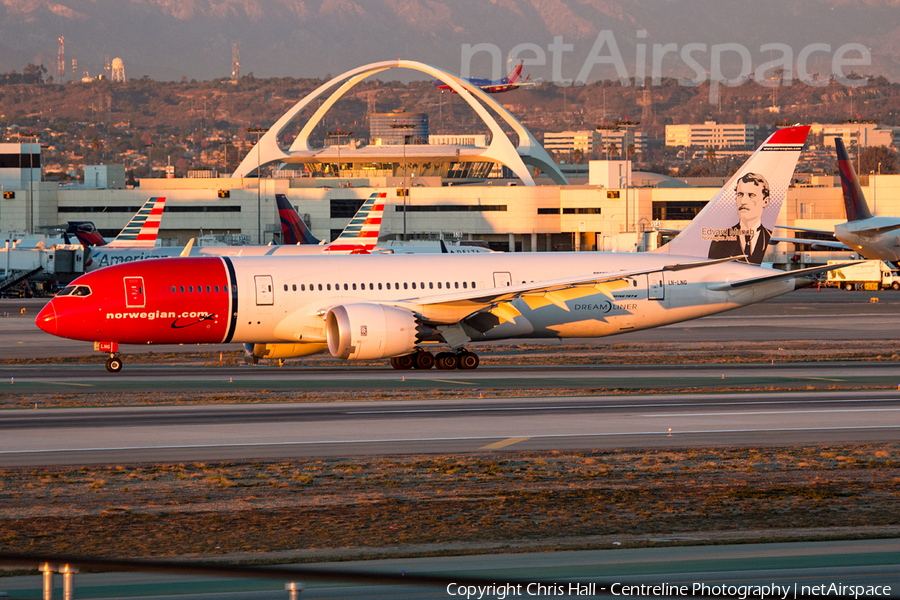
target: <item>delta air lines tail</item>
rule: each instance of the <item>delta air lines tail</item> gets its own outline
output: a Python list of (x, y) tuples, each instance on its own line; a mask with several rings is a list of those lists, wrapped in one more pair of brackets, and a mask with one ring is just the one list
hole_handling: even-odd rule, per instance
[(291, 245), (303, 244), (306, 245), (316, 245), (322, 242), (312, 234), (288, 199), (285, 194), (276, 194), (276, 202), (282, 230), (284, 244)]

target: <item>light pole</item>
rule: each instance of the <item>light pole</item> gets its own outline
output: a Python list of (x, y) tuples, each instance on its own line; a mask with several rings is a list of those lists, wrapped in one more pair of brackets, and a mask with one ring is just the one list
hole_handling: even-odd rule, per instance
[(227, 150), (229, 146), (234, 148), (234, 144), (229, 141), (219, 142), (218, 143), (220, 147), (224, 148), (223, 157), (223, 176), (227, 174)]
[[(29, 138), (28, 149), (29, 188), (29, 207), (28, 230), (33, 236), (34, 232), (34, 212), (33, 189), (33, 147), (34, 139), (40, 135), (33, 132), (27, 133), (19, 133), (20, 138)], [(21, 142), (20, 144), (20, 168), (21, 166)]]
[(403, 198), (404, 205), (403, 216), (403, 238), (405, 242), (407, 239), (407, 202), (409, 191), (407, 179), (407, 170), (405, 149), (407, 141), (407, 131), (414, 128), (416, 124), (407, 123), (404, 121), (403, 123), (393, 124), (390, 127), (396, 130), (403, 130), (403, 165), (404, 175)]
[(347, 138), (352, 135), (353, 131), (342, 131), (340, 127), (336, 130), (327, 132), (327, 135), (337, 139), (338, 160), (337, 167), (337, 173), (336, 175), (339, 179), (341, 168), (340, 151), (342, 142), (342, 138)]
[(247, 132), (257, 134), (257, 154), (258, 160), (257, 177), (258, 199), (258, 235), (257, 239), (259, 244), (262, 244), (261, 225), (261, 189), (260, 191), (261, 180), (260, 147), (259, 142), (261, 134), (267, 132), (268, 128), (257, 125), (256, 127), (251, 127), (246, 129)]

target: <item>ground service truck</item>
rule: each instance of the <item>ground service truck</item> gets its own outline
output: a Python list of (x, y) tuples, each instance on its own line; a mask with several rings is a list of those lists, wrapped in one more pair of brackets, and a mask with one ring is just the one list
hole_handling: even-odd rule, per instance
[[(900, 290), (900, 274), (885, 261), (875, 260), (871, 260), (827, 272), (827, 285), (842, 288), (849, 291), (856, 290), (870, 290), (889, 289)], [(842, 261), (828, 261), (829, 265)]]

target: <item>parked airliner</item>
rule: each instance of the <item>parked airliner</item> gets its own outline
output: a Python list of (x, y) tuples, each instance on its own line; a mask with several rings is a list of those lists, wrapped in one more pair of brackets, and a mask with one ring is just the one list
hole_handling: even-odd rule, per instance
[(854, 251), (865, 258), (896, 262), (900, 259), (900, 217), (873, 216), (868, 206), (852, 161), (840, 137), (835, 137), (835, 147), (847, 222), (835, 224), (834, 231), (796, 227), (784, 227), (782, 228), (834, 236), (835, 241), (810, 240), (793, 238), (773, 238), (773, 241), (784, 241), (809, 246), (813, 249), (828, 249)]
[[(738, 212), (747, 201), (740, 198), (766, 190), (760, 199), (761, 226), (771, 228), (780, 209), (809, 127), (790, 127), (774, 133), (672, 243), (677, 254), (580, 252), (570, 253), (503, 253), (472, 255), (405, 255), (213, 257), (154, 260), (112, 267), (82, 276), (57, 295), (37, 316), (37, 326), (52, 335), (95, 342), (95, 349), (109, 353), (108, 370), (121, 370), (118, 344), (245, 343), (258, 355), (277, 359), (325, 351), (347, 360), (390, 358), (394, 368), (477, 368), (480, 359), (467, 347), (476, 342), (514, 338), (598, 337), (645, 329), (710, 315), (784, 294), (810, 282), (809, 277), (838, 266), (810, 268), (791, 272), (776, 271), (745, 262), (746, 255), (708, 259), (712, 243), (757, 236), (729, 224), (747, 221)], [(446, 345), (436, 358), (429, 349)]]

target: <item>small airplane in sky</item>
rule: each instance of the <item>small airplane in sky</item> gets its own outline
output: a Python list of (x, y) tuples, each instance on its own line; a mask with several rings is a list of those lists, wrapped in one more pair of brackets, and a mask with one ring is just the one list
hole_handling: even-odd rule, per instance
[[(600, 337), (656, 327), (722, 312), (782, 295), (812, 282), (812, 275), (839, 268), (846, 263), (785, 272), (756, 266), (746, 253), (721, 257), (732, 244), (740, 251), (763, 235), (749, 226), (772, 228), (810, 127), (789, 127), (772, 134), (680, 235), (659, 253), (492, 253), (465, 255), (253, 256), (196, 257), (146, 261), (109, 267), (80, 277), (51, 300), (37, 316), (36, 325), (51, 335), (95, 342), (95, 349), (110, 354), (106, 369), (115, 373), (123, 367), (118, 344), (243, 343), (254, 356), (283, 359), (327, 351), (339, 359), (390, 359), (394, 369), (475, 369), (480, 358), (467, 347), (473, 343), (514, 338)], [(747, 203), (755, 203), (757, 209), (744, 216)], [(430, 350), (445, 346), (436, 357)]]
[[(519, 87), (535, 85), (534, 83), (529, 81), (530, 75), (523, 81), (520, 81), (523, 65), (523, 61), (519, 60), (507, 76), (499, 80), (495, 80), (475, 78), (464, 78), (466, 81), (479, 88), (486, 93), (491, 94), (500, 93), (510, 91)], [(434, 80), (432, 84), (443, 91), (448, 90), (452, 91), (452, 88), (441, 80)]]

